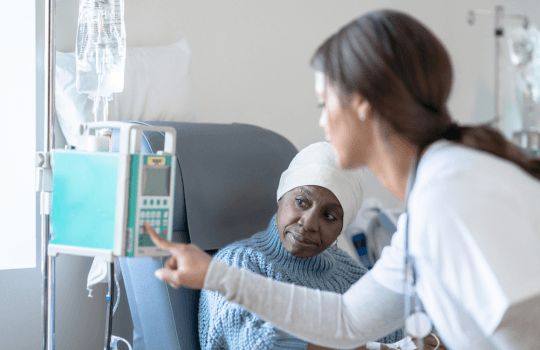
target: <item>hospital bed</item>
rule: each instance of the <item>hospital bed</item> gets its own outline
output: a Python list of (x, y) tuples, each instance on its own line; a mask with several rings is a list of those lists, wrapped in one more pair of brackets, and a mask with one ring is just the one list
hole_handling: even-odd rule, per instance
[[(194, 243), (211, 254), (228, 244), (247, 237), (266, 228), (270, 219), (277, 209), (276, 194), (280, 176), (297, 152), (296, 148), (285, 138), (273, 132), (254, 126), (242, 124), (208, 124), (165, 122), (137, 122), (149, 125), (173, 126), (177, 132), (176, 153), (178, 161), (177, 166), (173, 229), (173, 241)], [(133, 348), (137, 350), (167, 349), (172, 350), (199, 350), (198, 327), (197, 323), (199, 291), (182, 288), (176, 290), (154, 278), (154, 271), (163, 266), (163, 261), (157, 261), (150, 258), (120, 258), (120, 264), (134, 327)], [(163, 148), (164, 136), (157, 132), (144, 132), (141, 149), (142, 153), (151, 153), (155, 150)], [(112, 138), (113, 152), (118, 146), (118, 134), (113, 132)]]

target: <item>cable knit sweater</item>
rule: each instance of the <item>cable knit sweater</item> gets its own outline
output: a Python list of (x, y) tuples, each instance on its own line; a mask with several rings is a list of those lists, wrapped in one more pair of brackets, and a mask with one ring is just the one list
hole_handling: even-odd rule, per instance
[[(215, 258), (237, 268), (244, 268), (273, 279), (298, 285), (342, 294), (368, 271), (340, 249), (335, 251), (331, 248), (314, 257), (303, 259), (294, 257), (285, 250), (279, 238), (274, 215), (266, 231), (259, 232), (250, 238), (229, 245), (218, 252)], [(199, 334), (201, 350), (227, 349), (235, 350), (284, 349), (304, 350), (308, 347), (306, 342), (285, 333), (234, 303), (227, 302), (219, 293), (202, 290), (199, 305)], [(403, 337), (403, 331), (399, 330), (378, 341), (385, 343), (394, 343)]]

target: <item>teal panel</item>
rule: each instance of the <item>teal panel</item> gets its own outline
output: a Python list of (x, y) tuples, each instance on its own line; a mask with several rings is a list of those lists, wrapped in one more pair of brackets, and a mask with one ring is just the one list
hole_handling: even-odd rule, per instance
[(55, 151), (54, 157), (53, 180), (53, 198), (51, 220), (53, 238), (50, 243), (71, 246), (113, 250), (117, 188), (118, 154), (109, 152), (95, 152)]
[[(134, 153), (131, 157), (130, 178), (128, 218), (128, 227), (135, 231), (135, 223), (137, 211), (137, 196), (139, 180), (139, 167), (140, 155)], [(133, 256), (133, 251), (135, 244), (135, 238), (133, 234), (130, 238), (129, 234), (125, 239), (132, 239), (131, 244), (128, 244), (128, 248), (130, 245), (133, 249), (125, 252), (126, 256), (131, 257)]]

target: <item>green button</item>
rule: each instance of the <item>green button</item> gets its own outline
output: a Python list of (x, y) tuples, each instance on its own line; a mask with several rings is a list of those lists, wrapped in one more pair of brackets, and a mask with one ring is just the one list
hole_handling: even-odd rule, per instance
[(150, 205), (153, 205), (154, 204), (154, 200), (150, 200)]
[(156, 204), (159, 205), (160, 205), (161, 200), (158, 199)]
[(143, 201), (144, 206), (145, 205), (147, 204), (147, 200), (145, 198)]
[(167, 200), (163, 200), (163, 205), (167, 205)]

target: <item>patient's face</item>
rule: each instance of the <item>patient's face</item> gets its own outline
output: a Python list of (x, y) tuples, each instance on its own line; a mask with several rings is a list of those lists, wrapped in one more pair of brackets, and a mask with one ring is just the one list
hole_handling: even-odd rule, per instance
[(343, 224), (343, 210), (336, 196), (328, 189), (318, 186), (300, 186), (284, 194), (278, 203), (277, 224), (280, 240), (287, 252), (298, 258), (308, 258), (316, 255), (327, 249), (337, 238), (341, 231)]

